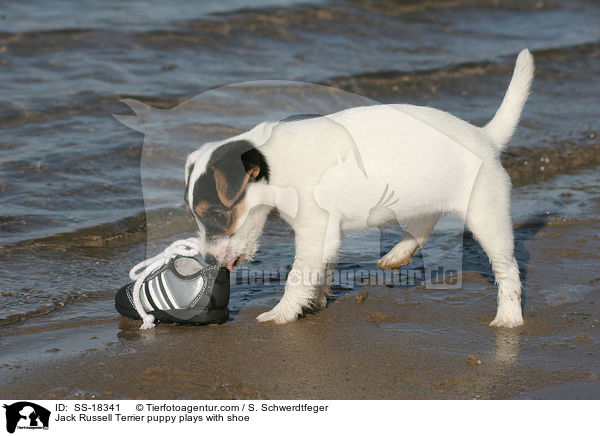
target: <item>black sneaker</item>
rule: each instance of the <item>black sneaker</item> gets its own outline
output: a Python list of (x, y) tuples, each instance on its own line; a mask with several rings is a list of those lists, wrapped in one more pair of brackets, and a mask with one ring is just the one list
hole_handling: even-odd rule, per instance
[[(230, 291), (230, 279), (228, 269), (215, 265), (209, 265), (198, 255), (195, 256), (175, 256), (154, 271), (146, 275), (136, 274), (140, 282), (139, 293), (139, 302), (143, 311), (136, 310), (134, 286), (137, 281), (122, 287), (115, 296), (115, 307), (120, 314), (131, 318), (144, 320), (143, 329), (153, 327), (155, 320), (160, 322), (171, 323), (200, 325), (226, 322), (229, 316), (228, 306)], [(135, 267), (132, 271), (132, 277), (136, 277), (134, 271), (139, 267)]]

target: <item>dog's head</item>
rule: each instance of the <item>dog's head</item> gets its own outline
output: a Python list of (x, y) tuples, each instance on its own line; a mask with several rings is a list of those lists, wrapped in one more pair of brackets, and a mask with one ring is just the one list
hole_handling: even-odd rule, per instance
[(225, 264), (230, 268), (254, 256), (263, 222), (252, 214), (253, 209), (260, 209), (260, 201), (257, 189), (269, 181), (269, 168), (264, 155), (251, 141), (239, 139), (219, 144), (208, 144), (189, 156), (186, 165), (186, 181), (185, 202), (198, 223), (200, 236), (204, 239), (206, 246), (206, 254), (213, 256), (220, 264)]

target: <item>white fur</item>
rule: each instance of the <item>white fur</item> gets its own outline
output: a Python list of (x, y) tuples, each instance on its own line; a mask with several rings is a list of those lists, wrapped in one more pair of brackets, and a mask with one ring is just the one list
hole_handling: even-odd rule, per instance
[(510, 179), (500, 163), (500, 152), (515, 130), (528, 94), (533, 75), (533, 57), (524, 49), (519, 56), (509, 88), (497, 113), (487, 126), (479, 128), (442, 111), (431, 108), (397, 104), (353, 108), (323, 117), (291, 122), (263, 123), (246, 133), (203, 148), (191, 155), (188, 164), (195, 162), (194, 174), (190, 178), (192, 183), (203, 171), (210, 154), (217, 146), (235, 139), (249, 139), (264, 154), (270, 169), (270, 183), (262, 181), (248, 184), (246, 198), (246, 215), (233, 236), (208, 247), (208, 251), (220, 260), (226, 262), (240, 256), (251, 259), (258, 247), (258, 240), (269, 212), (273, 208), (280, 210), (295, 232), (296, 256), (281, 300), (273, 309), (259, 316), (257, 320), (283, 323), (295, 320), (305, 307), (324, 307), (326, 292), (323, 279), (328, 266), (335, 263), (344, 232), (383, 224), (395, 220), (406, 223), (407, 236), (379, 261), (379, 267), (393, 269), (410, 262), (412, 255), (422, 247), (442, 213), (454, 213), (462, 217), (489, 257), (499, 287), (497, 315), (491, 326), (515, 327), (523, 323), (520, 303), (521, 287), (518, 266), (513, 254), (513, 230), (510, 215)]

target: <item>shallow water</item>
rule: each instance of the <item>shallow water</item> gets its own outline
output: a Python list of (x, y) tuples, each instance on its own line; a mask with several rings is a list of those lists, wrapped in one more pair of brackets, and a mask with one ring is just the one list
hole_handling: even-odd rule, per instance
[[(92, 2), (61, 1), (44, 10), (37, 1), (21, 2), (4, 2), (0, 17), (0, 323), (25, 328), (35, 321), (31, 317), (83, 302), (99, 318), (109, 316), (111, 293), (126, 281), (129, 267), (146, 256), (146, 231), (161, 238), (147, 250), (151, 252), (191, 228), (181, 206), (182, 158), (203, 141), (230, 136), (277, 112), (327, 112), (367, 101), (361, 97), (337, 100), (338, 92), (322, 92), (306, 96), (293, 87), (278, 90), (260, 81), (243, 88), (231, 87), (197, 103), (191, 119), (176, 119), (188, 127), (180, 130), (176, 146), (143, 148), (148, 170), (156, 160), (160, 168), (141, 184), (140, 163), (144, 135), (118, 122), (111, 114), (134, 115), (120, 99), (134, 98), (161, 109), (170, 109), (212, 88), (235, 83), (271, 79), (322, 83), (382, 102), (404, 102), (436, 106), (477, 123), (487, 122), (499, 105), (519, 50), (528, 46), (536, 56), (537, 78), (519, 128), (504, 161), (516, 187), (513, 200), (517, 239), (526, 240), (532, 225), (549, 221), (598, 220), (600, 201), (598, 118), (600, 114), (600, 26), (600, 5), (588, 1), (510, 2), (499, 8), (486, 3), (433, 1), (422, 7), (412, 2), (325, 1), (307, 3), (267, 0), (249, 2), (190, 2), (174, 9), (149, 0), (103, 3), (101, 10)], [(268, 224), (257, 261), (245, 270), (284, 270), (292, 261), (292, 236), (279, 220)], [(352, 271), (371, 269), (379, 256), (378, 232), (352, 235), (345, 243), (340, 267)], [(257, 299), (274, 297), (281, 289), (279, 278), (270, 284), (235, 285), (231, 299), (234, 311)], [(461, 248), (456, 249), (456, 235), (442, 231), (457, 228), (451, 222), (432, 237), (426, 255), (438, 260), (449, 253), (463, 265)], [(490, 274), (486, 259), (467, 237), (463, 269)], [(334, 287), (335, 295), (357, 288), (352, 280)], [(63, 310), (65, 319), (76, 320), (83, 313)], [(412, 271), (418, 271), (425, 261), (417, 259)], [(147, 226), (143, 207), (150, 209)], [(432, 291), (429, 299), (444, 298)]]

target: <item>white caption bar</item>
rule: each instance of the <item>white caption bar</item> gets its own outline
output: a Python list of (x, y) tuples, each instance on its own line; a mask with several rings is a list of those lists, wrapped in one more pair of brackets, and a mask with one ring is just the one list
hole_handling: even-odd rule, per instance
[(505, 436), (518, 428), (520, 434), (586, 434), (597, 428), (594, 422), (600, 401), (309, 401), (264, 401), (260, 400), (218, 401), (172, 401), (154, 400), (88, 401), (0, 400), (4, 406), (0, 434), (41, 434), (33, 430), (43, 430), (42, 435), (115, 435), (140, 433), (144, 435), (154, 435), (199, 433), (207, 431), (242, 431), (246, 434), (314, 434), (314, 429), (319, 429), (318, 435), (332, 432), (350, 434), (371, 434), (384, 431), (388, 434), (461, 434), (475, 432), (484, 434)]

